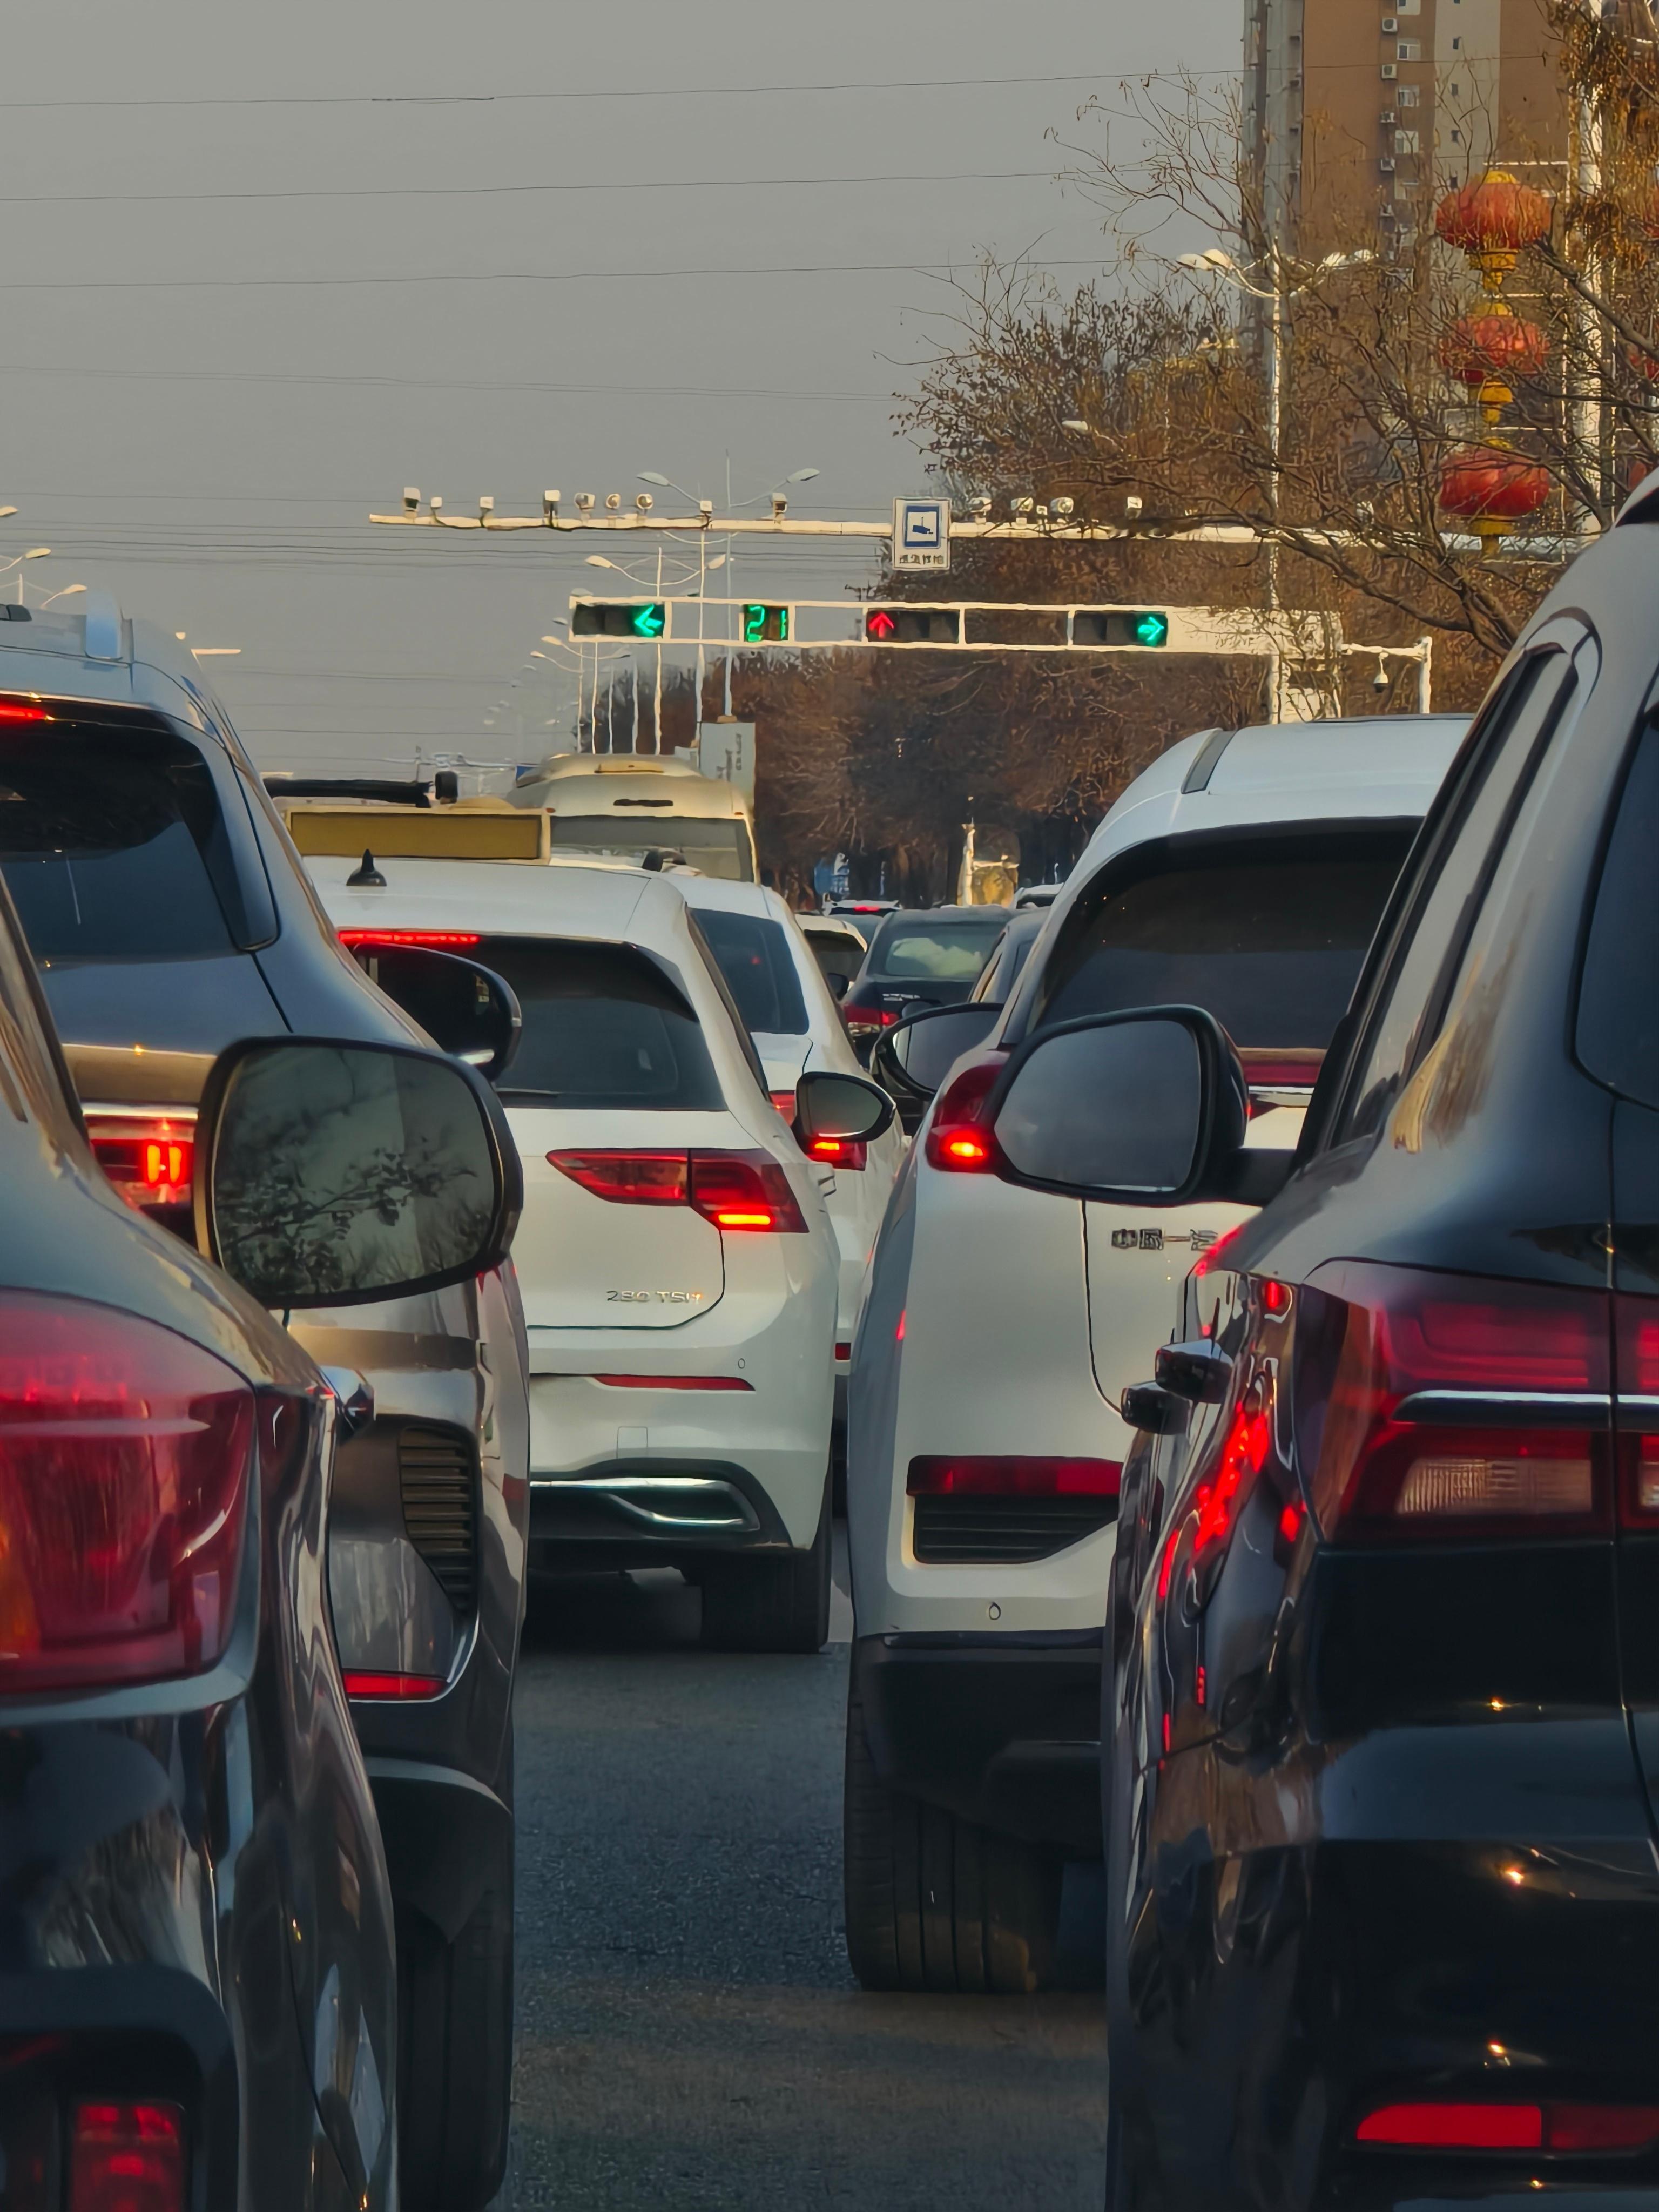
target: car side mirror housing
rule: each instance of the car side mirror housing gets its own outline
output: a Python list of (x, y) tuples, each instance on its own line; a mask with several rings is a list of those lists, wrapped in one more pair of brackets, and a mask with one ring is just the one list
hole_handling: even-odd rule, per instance
[(381, 990), (422, 1026), (441, 1050), (477, 1068), (487, 1081), (496, 1081), (510, 1064), (520, 1038), (522, 1018), (520, 1003), (509, 983), (483, 964), (433, 947), (370, 943), (354, 947), (354, 957)]
[(837, 1001), (843, 1000), (851, 986), (851, 977), (838, 971), (824, 970), (823, 975), (826, 984)]
[(988, 1101), (987, 1115), (995, 1139), (995, 1169), (1006, 1181), (1063, 1195), (1133, 1206), (1174, 1206), (1231, 1197), (1262, 1204), (1288, 1176), (1292, 1154), (1245, 1154), (1249, 1091), (1237, 1053), (1212, 1014), (1191, 1006), (1164, 1006), (1087, 1018), (1035, 1034), (1014, 1052)]
[(809, 1071), (798, 1077), (795, 1089), (796, 1116), (793, 1128), (803, 1148), (817, 1139), (852, 1142), (870, 1141), (884, 1134), (893, 1121), (896, 1110), (890, 1097), (874, 1082), (833, 1071)]
[(1002, 1002), (966, 1002), (953, 1006), (929, 1008), (908, 1016), (880, 1036), (871, 1058), (872, 1074), (902, 1104), (914, 1101), (924, 1105), (933, 1098), (954, 1062), (984, 1042), (1003, 1011)]
[(265, 1306), (279, 1310), (373, 1303), (437, 1289), (496, 1267), (507, 1255), (523, 1200), (520, 1163), (502, 1110), (482, 1075), (462, 1062), (412, 1046), (325, 1039), (251, 1038), (227, 1048), (210, 1070), (198, 1110), (194, 1203), (197, 1246)]

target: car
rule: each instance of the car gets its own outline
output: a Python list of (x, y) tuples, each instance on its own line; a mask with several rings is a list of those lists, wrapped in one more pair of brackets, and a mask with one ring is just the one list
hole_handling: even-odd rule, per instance
[[(217, 1055), (231, 1042), (259, 1033), (451, 1046), (489, 1064), (509, 1049), (514, 1012), (505, 988), (451, 953), (408, 947), (381, 975), (404, 1002), (395, 1005), (338, 945), (230, 720), (177, 641), (88, 592), (68, 617), (52, 612), (0, 625), (0, 871), (16, 903), (78, 1091), (95, 1155), (125, 1198), (187, 1237), (191, 1234), (198, 1101)], [(513, 1803), (511, 1704), (524, 1596), (529, 1414), (521, 1310), (510, 1261), (431, 1293), (367, 1307), (289, 1311), (290, 1332), (319, 1364), (338, 1372), (360, 1418), (337, 1453), (329, 1492), (328, 1577), (333, 1629), (380, 1814), (398, 1919), (404, 2028), (404, 2207), (467, 2207), (494, 2194), (507, 2154), (512, 2048)]]
[(1048, 907), (1058, 897), (1063, 886), (1059, 884), (1045, 884), (1022, 887), (1016, 891), (1013, 903), (1017, 911)]
[[(123, 1203), (99, 1168), (10, 898), (0, 885), (0, 2190), (22, 2212), (246, 2207), (248, 2212), (395, 2212), (400, 2069), (395, 1910), (370, 1781), (356, 1735), (329, 1613), (325, 1551), (331, 1463), (349, 1407), (267, 1306), (380, 1308), (500, 1264), (513, 1231), (517, 1164), (498, 1107), (471, 1070), (404, 1042), (252, 1037), (216, 1059), (201, 1092), (195, 1201), (201, 1252)], [(420, 1188), (406, 1174), (413, 1128), (427, 1152)]]
[[(854, 1345), (848, 1431), (848, 1538), (855, 1621), (848, 1703), (845, 1868), (848, 1953), (868, 1987), (1032, 1988), (1053, 1974), (1062, 1867), (1098, 1859), (1097, 1735), (1101, 1620), (1123, 1464), (1133, 1434), (1115, 1403), (1175, 1320), (1187, 1267), (1247, 1212), (1214, 1193), (1182, 1209), (1089, 1206), (1016, 1187), (992, 1172), (979, 1115), (1010, 1054), (1028, 1037), (1109, 1008), (1168, 1000), (1208, 1007), (1235, 1035), (1251, 1081), (1253, 1146), (1293, 1143), (1297, 1120), (1389, 891), (1465, 725), (1461, 718), (1403, 718), (1217, 732), (1182, 739), (1131, 783), (1106, 817), (1047, 920), (1009, 1000), (927, 1012), (888, 1033), (871, 1063), (877, 1078), (926, 1108), (878, 1240)], [(918, 1834), (934, 1855), (960, 1850), (968, 1872), (931, 1882), (927, 1909), (913, 1878)], [(989, 1963), (984, 1931), (994, 1869), (998, 1950)]]
[(990, 1140), (1018, 1172), (1099, 1203), (1127, 1182), (1141, 1210), (1246, 1184), (1264, 1206), (1188, 1283), (1178, 1340), (1143, 1367), (1109, 1607), (1104, 1709), (1109, 2207), (1650, 2203), (1659, 2193), (1659, 2062), (1645, 2028), (1659, 1958), (1653, 1833), (1659, 1776), (1659, 1027), (1654, 993), (1659, 732), (1653, 721), (1659, 506), (1650, 486), (1546, 599), (1505, 660), (1414, 846), (1325, 1063), (1295, 1150), (1242, 1151), (1242, 1069), (1203, 1015), (1170, 1006), (1035, 1038), (1012, 1056), (988, 1107)]
[[(796, 1084), (802, 1071), (813, 1067), (857, 1076), (861, 1072), (836, 1005), (796, 919), (780, 896), (768, 889), (676, 872), (670, 879), (695, 914), (761, 1058), (773, 1102), (786, 1121), (793, 1121)], [(824, 1194), (840, 1255), (836, 1347), (836, 1431), (843, 1439), (852, 1336), (862, 1280), (903, 1151), (902, 1135), (896, 1121), (873, 1141), (842, 1145), (829, 1139), (814, 1149), (814, 1156), (835, 1170)]]
[(950, 906), (927, 909), (903, 909), (890, 914), (878, 923), (862, 967), (841, 1006), (854, 1042), (867, 1049), (881, 1032), (918, 1007), (953, 1005), (966, 998), (1010, 917), (1007, 908), (986, 906)]
[(830, 991), (837, 1001), (844, 996), (861, 965), (868, 948), (868, 935), (846, 918), (810, 913), (796, 916), (806, 941)]
[(830, 1469), (840, 1251), (824, 1197), (836, 1171), (807, 1155), (813, 1147), (878, 1143), (891, 1120), (891, 1102), (860, 1076), (806, 1068), (794, 1078), (794, 1134), (774, 1107), (767, 1075), (681, 879), (627, 867), (420, 860), (386, 862), (379, 885), (350, 883), (349, 860), (320, 856), (309, 863), (322, 900), (345, 940), (369, 951), (411, 939), (457, 941), (511, 985), (523, 1010), (522, 1042), (498, 1089), (526, 1165), (526, 1215), (514, 1252), (527, 1321), (531, 1380), (531, 1532), (533, 1562), (546, 1571), (674, 1565), (702, 1586), (704, 1641), (726, 1648), (817, 1651), (828, 1634), (831, 1533)]
[(991, 953), (968, 995), (971, 1003), (988, 1002), (1000, 1006), (1010, 996), (1047, 920), (1046, 906), (1017, 908), (995, 943)]

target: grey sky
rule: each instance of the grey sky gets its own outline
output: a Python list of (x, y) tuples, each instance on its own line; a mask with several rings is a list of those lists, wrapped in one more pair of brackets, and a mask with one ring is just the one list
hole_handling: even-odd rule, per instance
[[(259, 757), (271, 763), (409, 758), (414, 744), (486, 752), (485, 720), (573, 589), (592, 586), (588, 541), (372, 531), (363, 519), (413, 483), (458, 509), (493, 491), (501, 511), (533, 511), (545, 486), (633, 495), (645, 467), (720, 498), (727, 451), (739, 498), (807, 464), (823, 470), (798, 507), (872, 516), (922, 474), (888, 416), (948, 289), (915, 270), (1030, 246), (1075, 282), (1104, 253), (1095, 210), (1052, 181), (1060, 157), (1043, 137), (1121, 75), (1237, 65), (1237, 0), (1106, 7), (1084, 0), (289, 0), (280, 10), (234, 0), (67, 0), (8, 21), (3, 79), (4, 377), (10, 432), (0, 495), (20, 505), (3, 554), (50, 543), (30, 585), (86, 580), (198, 642), (243, 647), (213, 672)], [(866, 561), (829, 545), (747, 556), (738, 580), (744, 593), (831, 597)], [(526, 732), (568, 715), (574, 680), (538, 671), (513, 697)], [(884, 89), (734, 95), (707, 88), (847, 84)], [(834, 266), (835, 273), (742, 276), (647, 272)], [(856, 185), (778, 180), (949, 175), (954, 181)], [(908, 91), (896, 80), (997, 81)]]

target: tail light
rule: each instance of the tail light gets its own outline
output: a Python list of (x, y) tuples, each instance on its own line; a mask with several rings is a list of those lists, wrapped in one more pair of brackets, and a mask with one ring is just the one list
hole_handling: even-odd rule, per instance
[[(1641, 1398), (1651, 1407), (1659, 1402), (1659, 1300), (1620, 1294), (1614, 1297), (1617, 1382), (1621, 1399)], [(1622, 1435), (1618, 1444), (1622, 1462), (1619, 1506), (1621, 1522), (1635, 1527), (1659, 1527), (1659, 1435)]]
[(1632, 2152), (1650, 2148), (1659, 2138), (1659, 2106), (1571, 2104), (1553, 2101), (1543, 2103), (1476, 2102), (1398, 2103), (1376, 2108), (1360, 2121), (1354, 2133), (1359, 2143), (1397, 2148), (1485, 2151), (1541, 2151), (1564, 2154)]
[(807, 1227), (782, 1166), (765, 1152), (707, 1150), (668, 1152), (617, 1150), (556, 1151), (546, 1155), (549, 1163), (593, 1194), (615, 1204), (688, 1205), (723, 1231), (805, 1234)]
[(835, 1361), (839, 1364), (850, 1364), (853, 1348), (851, 1340), (838, 1341), (835, 1344), (834, 1352)]
[(1298, 1322), (1296, 1392), (1298, 1453), (1322, 1532), (1346, 1540), (1419, 1541), (1599, 1533), (1611, 1528), (1607, 1302), (1603, 1293), (1339, 1261), (1318, 1271), (1303, 1296)]
[(817, 1137), (811, 1139), (806, 1147), (807, 1156), (816, 1161), (848, 1170), (864, 1170), (867, 1164), (867, 1142), (864, 1140), (824, 1137)]
[(0, 1295), (0, 1696), (199, 1673), (220, 1659), (231, 1633), (246, 1513), (254, 1431), (254, 1394), (230, 1367), (188, 1340), (146, 1320), (79, 1300)]
[(935, 1103), (927, 1127), (924, 1150), (929, 1166), (953, 1172), (989, 1172), (995, 1167), (995, 1138), (979, 1117), (1008, 1056), (1003, 1053), (988, 1053), (972, 1060), (952, 1078)]
[(343, 1670), (343, 1685), (349, 1698), (369, 1701), (412, 1701), (430, 1699), (439, 1695), (447, 1686), (445, 1678), (430, 1674), (349, 1669)]
[(186, 2201), (184, 2117), (180, 2106), (170, 2102), (88, 2103), (75, 2107), (70, 2138), (68, 2212), (183, 2212)]
[(770, 1091), (769, 1094), (771, 1104), (786, 1123), (793, 1124), (796, 1112), (796, 1094), (793, 1089)]
[(843, 999), (841, 1008), (846, 1027), (852, 1036), (872, 1036), (896, 1024), (902, 1016), (897, 1010), (858, 1004)]
[(698, 1392), (749, 1392), (753, 1386), (744, 1378), (724, 1376), (660, 1376), (605, 1373), (593, 1375), (591, 1379), (602, 1386), (615, 1389), (642, 1389)]
[(112, 1187), (129, 1205), (140, 1210), (166, 1206), (188, 1206), (191, 1200), (195, 1133), (193, 1115), (119, 1115), (94, 1110), (87, 1115), (88, 1133), (94, 1154)]
[(483, 941), (479, 933), (435, 930), (343, 929), (338, 932), (340, 943), (349, 950), (362, 947), (422, 947), (444, 949), (474, 948)]
[(909, 1461), (906, 1490), (910, 1496), (967, 1495), (1013, 1497), (1118, 1497), (1121, 1489), (1121, 1462), (1083, 1457), (925, 1455)]

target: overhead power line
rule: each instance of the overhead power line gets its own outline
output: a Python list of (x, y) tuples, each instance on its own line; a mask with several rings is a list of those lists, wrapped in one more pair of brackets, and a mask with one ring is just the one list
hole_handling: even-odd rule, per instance
[[(333, 276), (143, 277), (119, 279), (21, 279), (0, 276), (0, 289), (37, 292), (74, 291), (153, 291), (163, 289), (279, 289), (507, 283), (644, 282), (678, 278), (809, 276), (878, 273), (896, 273), (945, 278), (970, 263), (950, 259), (930, 264), (914, 260), (884, 264), (738, 265), (690, 265), (651, 270), (524, 270), (374, 273)], [(1059, 258), (1030, 264), (1034, 269), (1102, 268), (1102, 258), (1097, 256)]]
[(1054, 179), (1057, 171), (1049, 168), (1015, 172), (879, 173), (849, 175), (638, 179), (584, 179), (489, 185), (389, 185), (198, 191), (132, 191), (0, 195), (0, 206), (206, 203), (210, 204), (343, 200), (415, 199), (585, 193), (842, 187)]
[(83, 364), (0, 364), (0, 375), (83, 376), (94, 379), (229, 382), (554, 395), (705, 398), (830, 402), (890, 403), (892, 392), (857, 392), (778, 387), (699, 386), (686, 385), (625, 385), (610, 381), (568, 382), (410, 377), (390, 374), (94, 366)]

